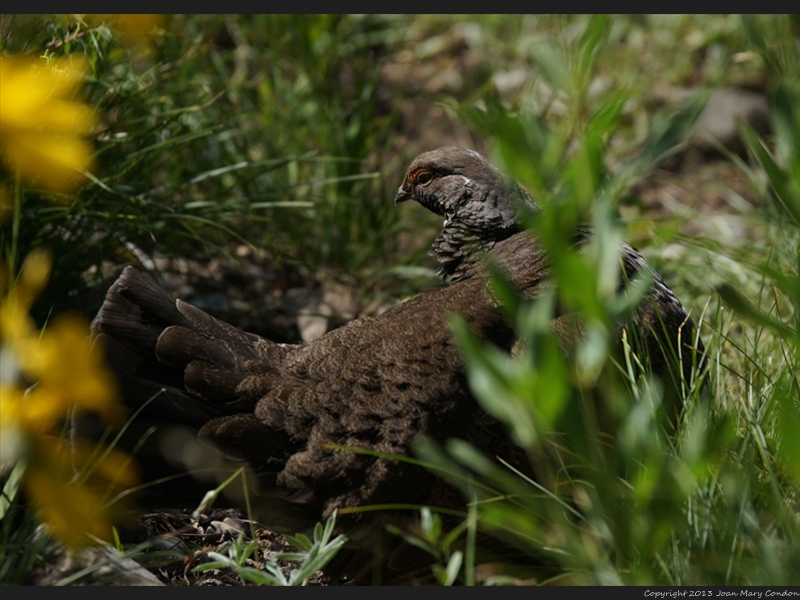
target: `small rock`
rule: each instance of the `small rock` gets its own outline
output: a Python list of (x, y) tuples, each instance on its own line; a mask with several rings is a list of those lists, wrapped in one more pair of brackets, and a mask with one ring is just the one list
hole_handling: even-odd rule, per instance
[(228, 517), (221, 521), (213, 521), (209, 524), (216, 532), (229, 534), (234, 537), (238, 536), (238, 535), (247, 531), (247, 526), (241, 519)]
[(705, 154), (714, 154), (718, 152), (712, 139), (716, 140), (723, 146), (735, 154), (746, 155), (746, 149), (743, 141), (739, 135), (737, 123), (741, 120), (746, 123), (762, 136), (769, 131), (769, 113), (767, 100), (764, 95), (739, 88), (724, 88), (714, 91), (698, 120), (690, 144)]

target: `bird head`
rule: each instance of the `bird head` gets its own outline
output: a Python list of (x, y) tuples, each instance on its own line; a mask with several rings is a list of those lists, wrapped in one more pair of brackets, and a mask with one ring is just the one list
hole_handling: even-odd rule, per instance
[(470, 230), (485, 232), (515, 232), (519, 230), (517, 212), (522, 209), (535, 210), (535, 204), (527, 193), (480, 154), (470, 149), (448, 146), (421, 154), (411, 164), (395, 196), (395, 204), (413, 199), (436, 214), (445, 217), (445, 226), (452, 222), (459, 223)]

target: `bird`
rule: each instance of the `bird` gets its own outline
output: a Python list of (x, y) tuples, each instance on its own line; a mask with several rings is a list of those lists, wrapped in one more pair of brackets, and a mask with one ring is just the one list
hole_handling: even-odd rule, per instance
[[(413, 436), (424, 432), (439, 440), (464, 434), (475, 406), (467, 384), (459, 352), (450, 334), (449, 315), (460, 313), (479, 336), (509, 351), (515, 334), (480, 277), (417, 295), (378, 316), (359, 318), (308, 344), (279, 344), (232, 327), (166, 292), (147, 275), (128, 265), (110, 289), (91, 327), (96, 343), (102, 346), (119, 382), (127, 406), (149, 415), (198, 428), (201, 436), (252, 467), (262, 487), (293, 502), (318, 508), (323, 518), (342, 508), (395, 502), (399, 496), (410, 502), (422, 501), (431, 476), (422, 469), (382, 458), (330, 448), (336, 446), (407, 456)], [(521, 287), (535, 286), (539, 280), (535, 267), (519, 281)]]
[[(442, 230), (433, 242), (429, 253), (440, 263), (437, 273), (444, 281), (455, 282), (473, 277), (484, 268), (488, 255), (501, 256), (507, 271), (511, 258), (524, 262), (528, 254), (538, 255), (543, 252), (538, 242), (524, 231), (523, 217), (535, 218), (539, 208), (531, 196), (511, 178), (476, 151), (462, 147), (446, 146), (420, 154), (411, 164), (395, 196), (395, 204), (413, 200), (444, 219)], [(653, 270), (637, 250), (624, 242), (618, 247), (621, 266), (619, 281), (620, 292), (641, 276), (650, 276), (652, 282), (645, 296), (630, 316), (634, 331), (627, 332), (629, 341), (640, 346), (639, 350), (646, 355), (652, 369), (666, 381), (680, 387), (680, 378), (687, 388), (695, 384), (699, 387), (708, 386), (704, 378), (695, 376), (705, 371), (705, 348), (689, 313), (660, 275)], [(586, 246), (592, 233), (588, 225), (580, 223), (571, 240), (576, 247)], [(497, 245), (509, 239), (516, 239), (514, 255), (510, 257)], [(617, 341), (622, 342), (623, 333), (631, 324), (620, 321), (617, 325)]]
[[(429, 471), (415, 464), (392, 458), (410, 456), (413, 439), (422, 434), (442, 444), (451, 437), (469, 438), (476, 426), (501, 438), (499, 422), (483, 426), (484, 415), (470, 393), (459, 351), (450, 333), (449, 315), (460, 313), (480, 337), (509, 352), (515, 339), (513, 329), (496, 305), (483, 280), (477, 277), (418, 295), (375, 317), (362, 317), (308, 344), (279, 344), (235, 328), (174, 297), (133, 266), (127, 266), (110, 289), (91, 329), (117, 378), (126, 404), (138, 419), (155, 419), (198, 429), (198, 436), (216, 447), (233, 461), (245, 461), (254, 474), (265, 509), (256, 511), (257, 520), (273, 531), (293, 534), (337, 513), (337, 524), (343, 532), (357, 530), (349, 544), (324, 571), (332, 577), (368, 584), (377, 565), (384, 583), (420, 582), (420, 569), (430, 575), (430, 556), (398, 538), (387, 539), (385, 524), (414, 523), (415, 515), (363, 512), (345, 514), (346, 510), (379, 505), (460, 506), (460, 500)], [(539, 279), (535, 267), (521, 285), (535, 287)], [(377, 545), (388, 545), (380, 559), (374, 559)]]
[[(535, 299), (551, 277), (550, 259), (536, 236), (521, 225), (520, 212), (538, 210), (531, 196), (477, 152), (460, 147), (445, 147), (421, 154), (411, 164), (395, 196), (395, 203), (413, 200), (445, 219), (442, 230), (431, 246), (444, 286), (418, 294), (378, 315), (361, 317), (308, 343), (284, 344), (238, 329), (175, 297), (133, 266), (127, 266), (111, 287), (90, 329), (116, 375), (127, 407), (140, 418), (154, 418), (190, 427), (230, 459), (246, 463), (256, 478), (258, 494), (302, 515), (312, 523), (340, 512), (340, 528), (385, 522), (385, 512), (363, 512), (358, 508), (395, 504), (435, 506), (437, 502), (453, 502), (454, 495), (436, 475), (411, 461), (397, 460), (412, 455), (413, 442), (422, 435), (441, 444), (452, 438), (503, 440), (504, 427), (488, 418), (471, 393), (462, 358), (451, 331), (451, 315), (460, 315), (478, 337), (510, 354), (518, 340), (513, 327), (491, 289), (487, 264), (492, 263), (525, 298)], [(657, 274), (641, 307), (646, 338), (659, 310), (671, 344), (694, 327), (689, 314)], [(650, 269), (640, 254), (625, 244), (621, 253), (629, 277)], [(505, 437), (507, 454), (514, 454), (513, 443)], [(279, 525), (285, 514), (279, 511), (271, 517)], [(502, 446), (485, 449), (502, 456)]]

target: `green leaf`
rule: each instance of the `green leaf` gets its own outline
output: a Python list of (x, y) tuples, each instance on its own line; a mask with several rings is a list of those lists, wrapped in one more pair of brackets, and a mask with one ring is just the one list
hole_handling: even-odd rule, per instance
[(584, 81), (584, 85), (589, 82), (594, 71), (594, 64), (601, 42), (608, 38), (610, 15), (595, 14), (590, 16), (580, 41), (578, 51), (577, 71), (576, 75)]
[(573, 95), (574, 89), (567, 63), (563, 59), (555, 45), (548, 41), (544, 41), (535, 45), (531, 50), (534, 59), (540, 67), (544, 76), (552, 86), (564, 92), (569, 96)]
[(738, 127), (739, 131), (746, 144), (748, 149), (767, 174), (771, 186), (775, 192), (775, 198), (786, 217), (790, 219), (795, 226), (800, 226), (800, 194), (793, 184), (789, 173), (777, 164), (765, 143), (747, 123), (739, 122)]
[(778, 395), (779, 411), (779, 429), (781, 437), (780, 453), (784, 463), (794, 479), (796, 484), (800, 484), (800, 416), (800, 408), (797, 401), (799, 392), (797, 379), (795, 375), (794, 381), (785, 386), (775, 389)]
[(732, 308), (735, 312), (757, 324), (765, 326), (790, 339), (795, 337), (797, 333), (794, 329), (781, 322), (770, 317), (754, 306), (746, 299), (734, 288), (730, 285), (726, 283), (721, 285), (716, 288), (717, 292), (726, 304)]
[(309, 538), (305, 535), (299, 532), (296, 536), (292, 536), (288, 535), (284, 536), (289, 543), (299, 549), (307, 551), (312, 548), (313, 544)]
[(437, 564), (432, 566), (433, 571), (439, 583), (444, 586), (453, 586), (460, 571), (463, 560), (463, 555), (461, 551), (456, 551), (451, 556), (445, 569)]
[(16, 498), (28, 463), (24, 460), (19, 460), (14, 466), (6, 480), (0, 495), (0, 521), (5, 517), (9, 509), (12, 505)]
[(630, 167), (633, 176), (639, 175), (649, 171), (686, 139), (706, 105), (710, 96), (709, 92), (699, 92), (684, 104), (682, 108), (665, 123), (659, 130), (652, 134), (642, 150), (639, 158), (632, 162)]
[(778, 141), (777, 153), (785, 156), (796, 185), (800, 187), (800, 94), (796, 88), (791, 86), (788, 81), (784, 80), (778, 83), (770, 96), (770, 119), (773, 133)]

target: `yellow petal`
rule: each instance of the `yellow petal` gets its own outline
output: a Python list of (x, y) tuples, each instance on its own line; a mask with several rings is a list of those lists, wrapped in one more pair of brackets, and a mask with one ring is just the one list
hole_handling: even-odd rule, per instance
[(164, 22), (164, 15), (158, 14), (117, 14), (111, 16), (112, 22), (116, 28), (128, 35), (138, 39), (150, 34), (153, 30), (161, 27)]
[(26, 444), (25, 435), (20, 420), (20, 408), (23, 404), (23, 392), (19, 387), (3, 382), (0, 386), (0, 472), (3, 472), (4, 468), (17, 462), (25, 451)]
[(27, 435), (39, 436), (57, 433), (60, 426), (66, 418), (72, 405), (68, 397), (59, 390), (48, 389), (40, 385), (27, 390), (24, 396), (24, 401), (19, 404), (16, 410), (17, 421)]
[(25, 289), (26, 293), (35, 299), (47, 283), (52, 265), (52, 258), (49, 252), (41, 248), (34, 248), (26, 257), (21, 270), (20, 280), (18, 286)]
[(34, 344), (27, 340), (18, 344), (19, 364), (30, 378), (39, 382), (35, 391), (42, 400), (36, 410), (36, 417), (44, 419), (52, 412), (46, 407), (52, 407), (52, 411), (63, 410), (62, 414), (74, 405), (77, 411), (99, 412), (108, 422), (120, 422), (125, 414), (117, 402), (115, 381), (102, 362), (102, 356), (97, 352), (93, 352), (87, 323), (82, 319), (69, 315), (62, 315), (53, 321)]
[(72, 136), (67, 137), (40, 132), (29, 131), (23, 135), (6, 136), (0, 140), (0, 149), (14, 169), (18, 169), (24, 178), (55, 192), (68, 191), (87, 180), (80, 170), (90, 170), (92, 165), (92, 146), (81, 138)]
[(8, 297), (0, 306), (0, 339), (5, 340), (9, 340), (13, 343), (18, 340), (31, 336), (34, 330), (34, 324), (28, 313), (28, 304), (20, 301), (19, 294), (16, 290), (12, 290)]
[(97, 458), (98, 453), (95, 448), (90, 448), (75, 444), (72, 448), (72, 461), (76, 470), (82, 473), (84, 477), (92, 477), (95, 483), (100, 482), (107, 487), (116, 490), (130, 488), (139, 482), (138, 473), (131, 457), (125, 453), (112, 448), (105, 448), (100, 451), (101, 457)]
[(92, 23), (99, 23), (108, 22), (122, 34), (122, 40), (126, 43), (131, 44), (140, 42), (152, 33), (156, 33), (164, 26), (165, 20), (165, 15), (161, 14), (86, 14), (85, 21)]
[(42, 521), (66, 544), (72, 547), (84, 545), (91, 541), (84, 533), (88, 533), (105, 540), (110, 540), (112, 518), (115, 512), (115, 506), (107, 504), (111, 495), (117, 493), (122, 488), (136, 483), (135, 473), (128, 464), (128, 459), (118, 452), (111, 452), (92, 466), (87, 465), (90, 455), (85, 449), (77, 449), (77, 466), (92, 472), (84, 472), (83, 483), (75, 482), (75, 448), (65, 440), (57, 438), (40, 438), (37, 442), (35, 454), (31, 458), (25, 476), (24, 485), (26, 494), (37, 510)]
[(69, 547), (80, 547), (91, 542), (84, 534), (89, 533), (101, 539), (111, 541), (111, 522), (103, 508), (103, 498), (87, 487), (70, 484), (68, 479), (56, 475), (50, 470), (29, 469), (25, 475), (24, 486), (27, 495), (37, 510), (40, 520), (50, 528), (53, 534)]
[(0, 304), (0, 339), (12, 341), (34, 336), (34, 324), (28, 313), (31, 306), (47, 282), (52, 262), (50, 255), (47, 251), (38, 248), (31, 251), (23, 264), (17, 284), (11, 289), (8, 295)]
[(4, 131), (6, 127), (34, 128), (50, 103), (55, 101), (71, 99), (88, 70), (87, 60), (70, 57), (53, 61), (49, 64), (41, 60), (33, 60), (23, 57), (0, 57), (0, 126)]
[(91, 132), (96, 123), (94, 111), (84, 104), (72, 99), (87, 70), (87, 61), (69, 58), (53, 61), (49, 64), (40, 60), (34, 61), (19, 57), (1, 57), (0, 62), (0, 152), (15, 171), (19, 170), (26, 180), (34, 180), (54, 192), (68, 191), (86, 179), (78, 171), (91, 168), (92, 146), (80, 137)]

